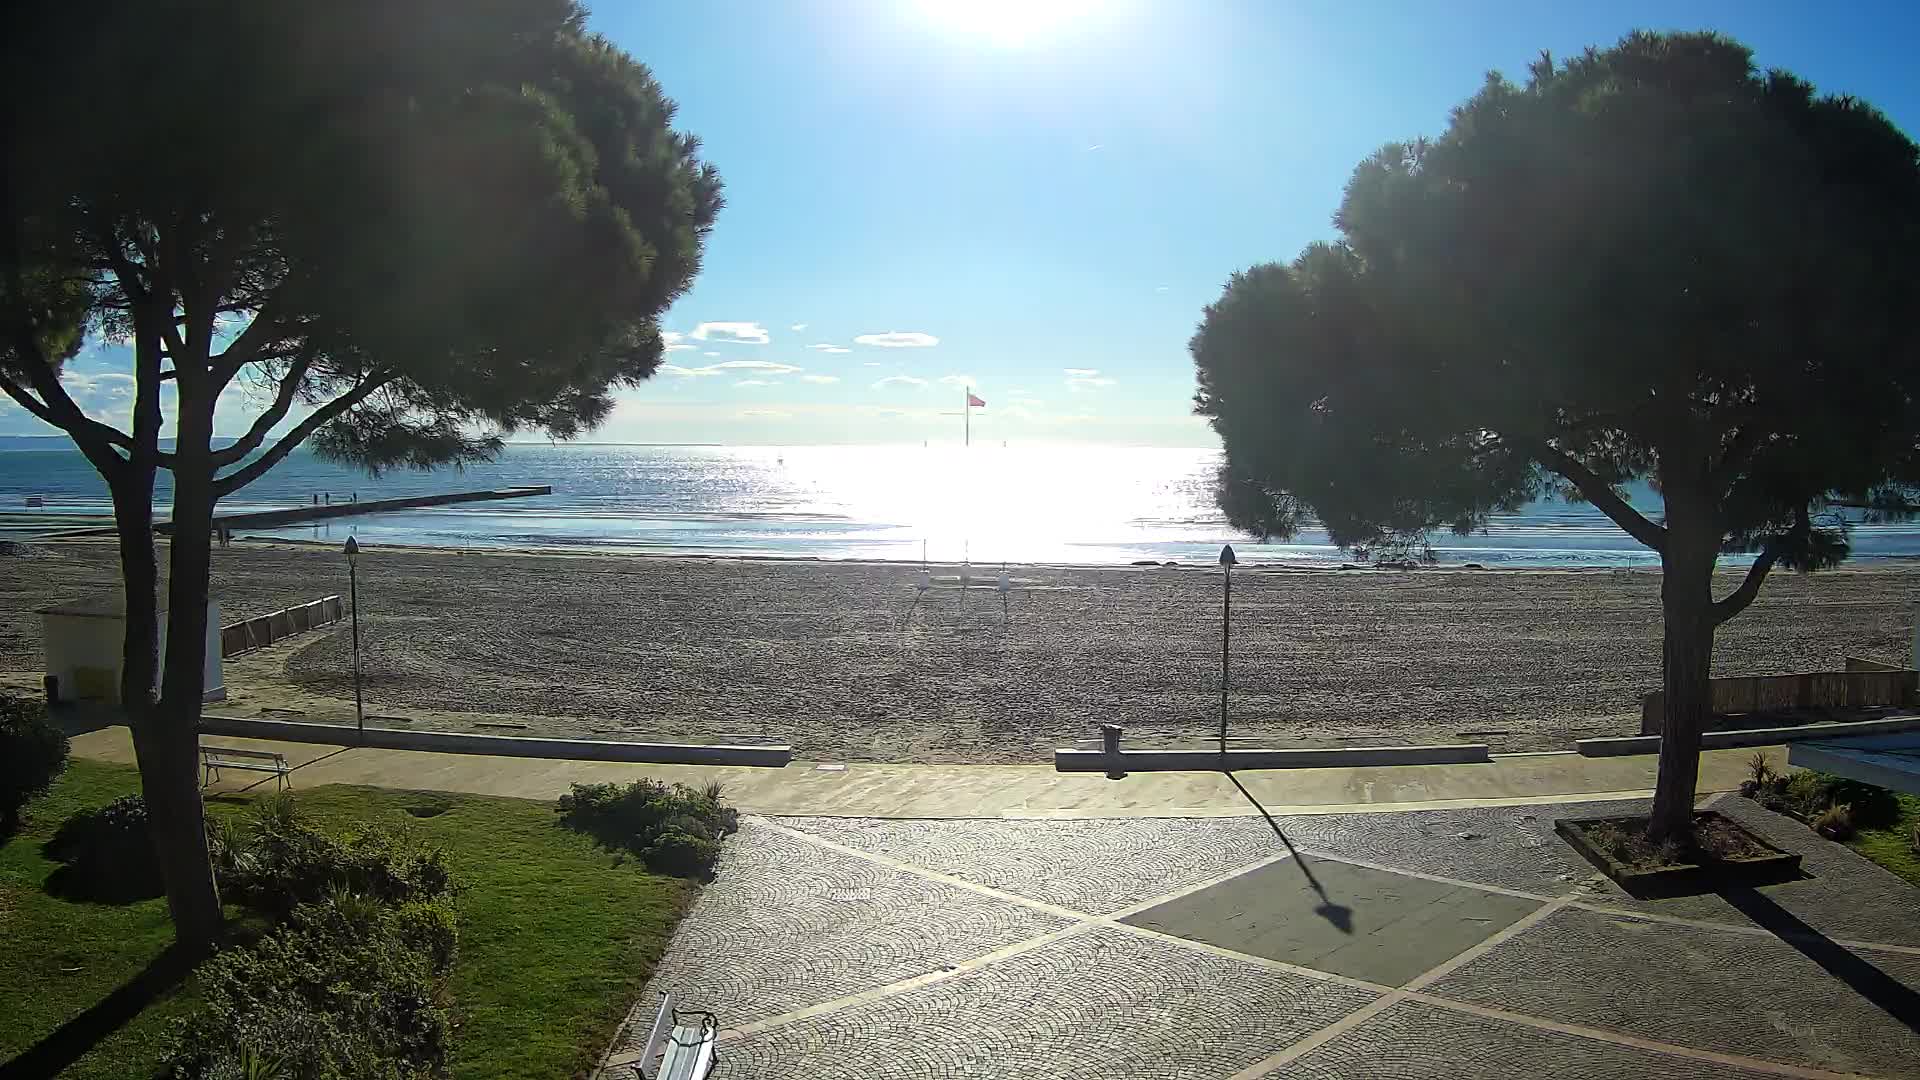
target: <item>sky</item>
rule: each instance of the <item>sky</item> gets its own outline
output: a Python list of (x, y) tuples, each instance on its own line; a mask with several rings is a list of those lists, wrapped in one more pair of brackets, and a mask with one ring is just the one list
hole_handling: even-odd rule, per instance
[[(1920, 131), (1920, 82), (1909, 74), (1920, 4), (1811, 5), (1764, 0), (1719, 4), (1278, 3), (1259, 0), (714, 0), (685, 4), (601, 2), (588, 23), (651, 68), (725, 181), (727, 203), (711, 235), (701, 276), (663, 321), (673, 345), (660, 375), (628, 392), (593, 441), (781, 444), (958, 442), (966, 386), (988, 404), (973, 412), (973, 437), (985, 441), (1214, 446), (1213, 435), (1190, 411), (1194, 382), (1186, 345), (1204, 309), (1236, 269), (1295, 256), (1306, 242), (1334, 238), (1331, 217), (1352, 167), (1383, 143), (1442, 132), (1450, 109), (1475, 91), (1489, 69), (1521, 77), (1532, 57), (1611, 43), (1631, 29), (1718, 29), (1754, 47), (1758, 62), (1875, 103), (1910, 134)], [(71, 367), (66, 380), (90, 411), (122, 420), (128, 403), (125, 349), (93, 345)], [(216, 417), (222, 435), (245, 430), (249, 401), (235, 393)], [(0, 435), (46, 431), (16, 407), (0, 410)]]

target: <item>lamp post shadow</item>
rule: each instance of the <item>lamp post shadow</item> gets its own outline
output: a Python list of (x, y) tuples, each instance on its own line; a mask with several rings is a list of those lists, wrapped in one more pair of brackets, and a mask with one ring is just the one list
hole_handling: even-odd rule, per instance
[(1225, 775), (1255, 809), (1259, 812), (1288, 851), (1292, 862), (1297, 866), (1320, 899), (1320, 903), (1314, 909), (1314, 913), (1325, 919), (1343, 933), (1353, 934), (1352, 909), (1334, 902), (1305, 859), (1281, 829), (1276, 820), (1229, 769), (1222, 769)]

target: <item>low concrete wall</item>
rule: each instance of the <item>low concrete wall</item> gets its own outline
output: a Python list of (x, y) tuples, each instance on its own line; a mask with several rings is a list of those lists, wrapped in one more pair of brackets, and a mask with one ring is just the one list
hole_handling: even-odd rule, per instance
[[(1702, 736), (1702, 750), (1772, 745), (1800, 740), (1868, 736), (1920, 730), (1920, 715), (1850, 723), (1820, 724), (1710, 732)], [(1609, 756), (1658, 753), (1662, 738), (1656, 734), (1639, 736), (1586, 739), (1576, 741), (1577, 752), (1587, 756)]]
[(345, 616), (343, 600), (335, 594), (317, 600), (283, 609), (222, 627), (220, 634), (221, 657), (225, 658), (268, 645), (286, 637), (338, 621)]
[[(1491, 762), (1487, 744), (1452, 744), (1424, 746), (1292, 749), (1229, 749), (1224, 757), (1227, 769), (1274, 769), (1480, 763)], [(1064, 772), (1149, 771), (1220, 771), (1224, 756), (1216, 750), (1121, 750), (1116, 757), (1104, 751), (1063, 748), (1055, 750), (1055, 770)]]
[[(1920, 683), (1920, 672), (1879, 665), (1856, 667), (1873, 663), (1849, 659), (1846, 672), (1817, 672), (1780, 675), (1726, 677), (1711, 679), (1712, 711), (1717, 714), (1736, 714), (1818, 708), (1852, 708), (1912, 704)], [(1658, 735), (1665, 695), (1660, 690), (1642, 696), (1642, 735)]]
[(640, 763), (785, 767), (792, 759), (791, 747), (642, 743), (498, 736), (369, 728), (362, 733), (352, 726), (203, 715), (200, 722), (201, 734), (386, 749), (575, 760), (618, 761)]

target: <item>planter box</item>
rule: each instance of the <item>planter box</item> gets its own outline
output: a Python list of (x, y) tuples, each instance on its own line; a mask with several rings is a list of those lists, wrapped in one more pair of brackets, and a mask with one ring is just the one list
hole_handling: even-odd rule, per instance
[(1652, 869), (1635, 869), (1616, 861), (1612, 855), (1588, 839), (1585, 829), (1607, 823), (1625, 826), (1645, 818), (1564, 819), (1555, 821), (1555, 831), (1607, 876), (1636, 896), (1651, 893), (1665, 895), (1710, 891), (1721, 886), (1783, 880), (1797, 875), (1802, 856), (1781, 850), (1732, 819), (1711, 811), (1697, 811), (1694, 816), (1696, 825), (1710, 821), (1738, 832), (1764, 854), (1735, 857), (1706, 863), (1671, 866)]

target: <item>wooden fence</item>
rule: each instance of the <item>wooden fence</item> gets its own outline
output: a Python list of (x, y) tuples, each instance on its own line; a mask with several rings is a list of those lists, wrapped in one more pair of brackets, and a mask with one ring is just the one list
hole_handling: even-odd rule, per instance
[[(1762, 713), (1825, 708), (1836, 709), (1913, 704), (1920, 681), (1920, 672), (1848, 657), (1847, 671), (1714, 678), (1710, 682), (1714, 714)], [(1657, 691), (1642, 696), (1642, 735), (1659, 735), (1664, 694)]]
[(337, 595), (331, 595), (305, 604), (287, 608), (224, 626), (221, 630), (221, 656), (227, 658), (268, 645), (291, 635), (339, 621), (346, 615), (342, 598)]

